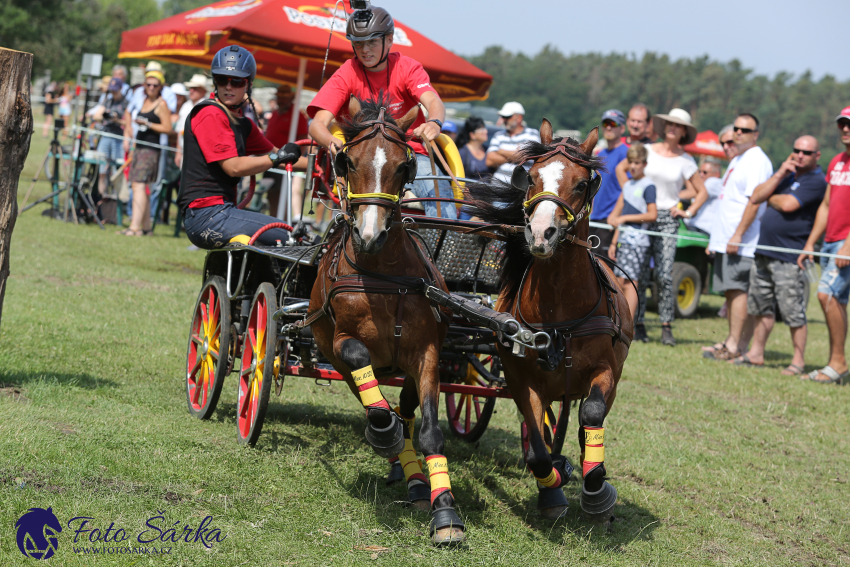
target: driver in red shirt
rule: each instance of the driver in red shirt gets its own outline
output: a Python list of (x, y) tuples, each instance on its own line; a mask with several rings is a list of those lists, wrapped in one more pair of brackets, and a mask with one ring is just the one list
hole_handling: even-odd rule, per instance
[[(307, 108), (307, 113), (311, 117), (310, 134), (315, 141), (335, 154), (342, 146), (342, 142), (331, 134), (328, 128), (332, 120), (346, 116), (350, 97), (354, 95), (361, 100), (378, 100), (382, 95), (390, 100), (388, 112), (393, 118), (398, 119), (420, 102), (429, 114), (427, 122), (421, 112), (408, 133), (409, 136), (432, 142), (440, 135), (445, 115), (445, 108), (422, 65), (413, 59), (398, 53), (391, 53), (395, 23), (387, 11), (377, 6), (364, 10), (355, 11), (348, 19), (346, 37), (351, 42), (356, 57), (347, 61), (330, 78)], [(412, 139), (410, 144), (417, 156), (418, 176), (431, 174), (430, 160), (422, 144)], [(420, 198), (435, 197), (433, 181), (416, 180), (409, 188)], [(449, 182), (440, 180), (438, 184), (441, 198), (454, 198)], [(443, 218), (457, 219), (456, 206), (441, 206)], [(436, 202), (424, 202), (426, 216), (437, 216)]]

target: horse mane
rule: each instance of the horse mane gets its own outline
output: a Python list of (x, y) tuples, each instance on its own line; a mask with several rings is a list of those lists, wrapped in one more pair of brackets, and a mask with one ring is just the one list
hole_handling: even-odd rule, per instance
[[(381, 109), (385, 109), (384, 117), (383, 121), (394, 126), (398, 126), (396, 121), (389, 112), (389, 108), (392, 98), (381, 89), (378, 93), (377, 99), (373, 99), (363, 100), (357, 99), (361, 106), (361, 110), (355, 116), (347, 116), (343, 118), (339, 125), (343, 132), (345, 139), (350, 142), (365, 130), (373, 127), (368, 122), (377, 120), (379, 118)], [(402, 141), (406, 142), (406, 136)]]
[[(468, 198), (463, 207), (464, 212), (478, 217), (487, 223), (523, 226), (526, 222), (523, 204), (526, 193), (494, 177), (489, 180), (466, 185), (466, 191)], [(523, 233), (508, 235), (500, 268), (500, 290), (510, 295), (517, 293), (523, 276), (532, 258)], [(566, 138), (566, 142), (565, 149), (571, 161), (592, 171), (607, 171), (604, 163), (600, 158), (585, 153), (574, 138)], [(556, 149), (556, 144), (565, 138), (556, 138), (551, 145), (530, 141), (521, 145), (515, 160), (520, 163), (537, 158)]]

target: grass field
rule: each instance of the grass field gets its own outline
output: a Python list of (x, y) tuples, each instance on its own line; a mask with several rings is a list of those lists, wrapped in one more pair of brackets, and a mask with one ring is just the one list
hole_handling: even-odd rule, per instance
[[(461, 517), (467, 522), (467, 543), (459, 549), (435, 550), (428, 541), (428, 516), (401, 507), (404, 487), (383, 484), (387, 466), (364, 444), (364, 414), (345, 386), (321, 387), (306, 379), (288, 378), (280, 398), (274, 398), (256, 449), (237, 447), (235, 427), (235, 378), (229, 377), (215, 416), (203, 423), (188, 415), (182, 377), (189, 317), (200, 286), (204, 253), (187, 251), (188, 241), (160, 227), (153, 238), (129, 238), (96, 228), (51, 221), (34, 210), (20, 216), (12, 239), (11, 268), (0, 335), (0, 566), (31, 565), (15, 546), (15, 523), (29, 507), (52, 507), (63, 528), (53, 565), (317, 566), (326, 565), (850, 565), (848, 510), (850, 467), (850, 388), (810, 384), (778, 374), (791, 361), (788, 328), (778, 324), (769, 344), (765, 369), (743, 369), (700, 358), (699, 347), (723, 337), (726, 321), (713, 316), (721, 304), (717, 298), (705, 299), (697, 319), (676, 322), (677, 348), (661, 347), (658, 318), (648, 321), (652, 343), (633, 345), (613, 410), (606, 421), (606, 466), (619, 494), (614, 523), (608, 529), (586, 523), (579, 512), (577, 482), (565, 490), (572, 506), (564, 519), (551, 523), (538, 517), (533, 479), (520, 462), (519, 422), (511, 400), (500, 400), (488, 431), (475, 446), (448, 437), (446, 450)], [(96, 545), (75, 537), (67, 522), (76, 516), (90, 517), (87, 527), (124, 529), (130, 540), (98, 545), (168, 549), (168, 554), (85, 555), (73, 549)], [(196, 529), (209, 516), (224, 541), (138, 544), (137, 537), (148, 540), (173, 526), (178, 537), (186, 525)], [(807, 370), (827, 360), (827, 336), (819, 306), (812, 304)], [(46, 147), (37, 129), (19, 190), (23, 194)], [(579, 456), (573, 422), (565, 451), (574, 464)]]

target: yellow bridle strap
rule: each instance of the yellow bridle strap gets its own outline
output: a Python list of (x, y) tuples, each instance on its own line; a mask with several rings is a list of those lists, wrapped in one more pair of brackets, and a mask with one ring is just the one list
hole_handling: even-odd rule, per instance
[(349, 187), (347, 191), (347, 196), (349, 200), (352, 200), (360, 198), (376, 198), (389, 200), (396, 204), (399, 200), (399, 196), (385, 193), (372, 193), (354, 194), (350, 191)]
[[(557, 193), (550, 191), (542, 191), (523, 203), (523, 208), (528, 209), (534, 202), (542, 197), (549, 195), (559, 198), (561, 197)], [(562, 205), (558, 204), (559, 207), (563, 209), (567, 217), (567, 222), (572, 222), (574, 218), (573, 214)]]

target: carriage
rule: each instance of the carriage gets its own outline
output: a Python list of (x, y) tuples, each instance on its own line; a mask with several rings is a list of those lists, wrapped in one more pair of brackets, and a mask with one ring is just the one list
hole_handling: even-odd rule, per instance
[[(616, 490), (605, 480), (603, 423), (614, 397), (632, 334), (631, 315), (609, 267), (603, 267), (587, 236), (587, 217), (600, 179), (592, 173), (601, 166), (589, 152), (596, 143), (596, 129), (582, 144), (570, 139), (554, 140), (548, 120), (541, 127), (542, 143), (525, 147), (519, 161), (536, 160), (530, 172), (518, 165), (510, 185), (479, 183), (468, 187), (474, 209), (486, 223), (425, 217), (405, 207), (423, 199), (403, 199), (403, 187), (417, 178), (416, 159), (404, 135), (419, 110), (415, 108), (397, 122), (385, 116), (385, 102), (351, 99), (344, 146), (333, 159), (321, 153), (308, 167), (308, 177), (321, 198), (339, 203), (330, 187), (337, 186), (343, 210), (320, 238), (276, 222), (207, 255), (203, 285), (193, 313), (187, 356), (186, 389), (189, 412), (202, 419), (213, 413), (225, 376), (235, 369), (238, 375), (237, 424), (239, 442), (253, 446), (260, 435), (273, 384), (279, 396), (287, 375), (346, 382), (367, 413), (366, 440), (379, 456), (397, 460), (388, 480), (407, 479), (409, 503), (432, 514), (431, 537), (438, 546), (463, 541), (463, 524), (455, 511), (442, 435), (437, 424), (438, 395), (443, 393), (451, 432), (468, 441), (478, 440), (486, 428), (497, 397), (513, 397), (524, 417), (522, 452), (539, 488), (538, 508), (546, 518), (559, 518), (568, 506), (561, 488), (571, 479), (573, 467), (561, 453), (569, 415), (569, 402), (579, 400), (583, 511), (594, 521), (606, 521), (617, 499)], [(290, 231), (294, 238), (273, 248), (254, 244), (265, 230), (281, 227)], [(416, 407), (422, 407), (419, 441), (430, 475), (426, 478), (413, 446)], [(380, 391), (380, 386), (402, 386), (399, 407), (392, 409)], [(457, 199), (437, 198), (444, 206), (455, 207)], [(491, 302), (494, 293), (501, 294), (498, 307)], [(551, 411), (558, 400), (562, 411)]]

